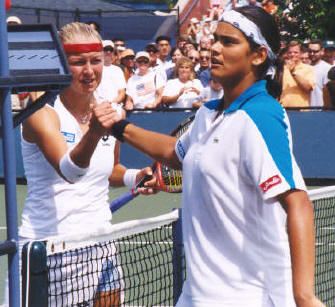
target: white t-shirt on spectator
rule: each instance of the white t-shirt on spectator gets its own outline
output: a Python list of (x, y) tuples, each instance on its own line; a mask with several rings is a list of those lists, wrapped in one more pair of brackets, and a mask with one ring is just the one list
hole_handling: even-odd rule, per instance
[(156, 61), (158, 65), (159, 65), (161, 69), (165, 70), (169, 68), (174, 66), (175, 65), (171, 60), (167, 60), (163, 62), (160, 58), (157, 58), (157, 61)]
[(221, 91), (216, 91), (211, 87), (210, 86), (203, 88), (203, 89), (200, 93), (200, 97), (201, 101), (205, 100), (208, 101), (216, 99), (221, 99), (223, 96), (223, 89), (219, 90)]
[[(179, 80), (179, 78), (174, 78), (176, 79), (168, 80), (168, 82), (167, 82), (163, 92), (163, 96), (174, 96), (178, 94), (183, 87), (194, 87), (200, 91), (201, 92), (203, 88), (202, 84), (201, 84), (200, 80), (196, 79), (188, 81), (189, 82), (184, 83)], [(188, 91), (186, 90), (177, 100), (174, 104), (170, 105), (171, 108), (191, 108), (193, 103), (196, 102), (200, 101), (199, 99), (199, 95), (193, 91)]]
[(113, 65), (108, 66), (103, 67), (102, 79), (100, 84), (95, 93), (96, 98), (100, 101), (105, 101), (103, 100), (112, 101), (118, 96), (118, 90), (126, 88), (126, 83), (122, 69), (120, 67)]
[(326, 62), (322, 60), (319, 63), (313, 66), (316, 76), (316, 83), (315, 87), (311, 93), (310, 101), (310, 105), (313, 106), (322, 106), (324, 105), (323, 98), (323, 91), (322, 91), (324, 86), (329, 80), (327, 75), (329, 70), (332, 66)]
[(149, 104), (154, 104), (156, 97), (156, 90), (164, 86), (165, 82), (161, 75), (162, 74), (156, 74), (150, 70), (147, 74), (143, 75), (138, 75), (136, 72), (128, 81), (126, 90), (126, 94), (130, 96), (133, 100), (134, 108), (145, 108)]

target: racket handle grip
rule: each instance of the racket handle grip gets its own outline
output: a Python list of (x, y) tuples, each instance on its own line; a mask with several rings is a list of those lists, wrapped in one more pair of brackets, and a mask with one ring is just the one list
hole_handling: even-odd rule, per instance
[(128, 190), (128, 191), (118, 198), (114, 200), (110, 203), (110, 209), (112, 213), (113, 213), (122, 207), (137, 196), (138, 195), (136, 191), (133, 191), (133, 189)]

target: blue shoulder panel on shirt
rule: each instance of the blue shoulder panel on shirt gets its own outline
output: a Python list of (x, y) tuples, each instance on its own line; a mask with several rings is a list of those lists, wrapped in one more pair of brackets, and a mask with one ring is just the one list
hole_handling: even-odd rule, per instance
[(242, 109), (247, 113), (256, 125), (262, 136), (278, 168), (287, 181), (291, 188), (295, 188), (295, 183), (293, 177), (292, 157), (291, 156), (287, 124), (284, 119), (284, 111), (278, 102), (266, 93), (262, 93), (251, 99), (247, 104), (243, 105)]
[(209, 109), (212, 110), (217, 110), (218, 106), (220, 102), (220, 99), (214, 99), (216, 100), (211, 100), (205, 103), (204, 106)]

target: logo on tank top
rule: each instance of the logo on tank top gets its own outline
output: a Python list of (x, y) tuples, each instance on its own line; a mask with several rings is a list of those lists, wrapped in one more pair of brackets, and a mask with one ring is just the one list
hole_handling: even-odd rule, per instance
[(260, 184), (260, 188), (262, 189), (263, 193), (265, 193), (271, 188), (281, 183), (282, 181), (278, 174), (268, 179), (264, 182)]
[(65, 138), (66, 142), (69, 143), (74, 143), (75, 141), (75, 134), (63, 131), (61, 131), (61, 132)]
[(112, 142), (112, 137), (108, 135), (104, 135), (101, 139), (101, 142), (100, 142), (102, 146), (110, 146), (112, 145), (111, 140)]

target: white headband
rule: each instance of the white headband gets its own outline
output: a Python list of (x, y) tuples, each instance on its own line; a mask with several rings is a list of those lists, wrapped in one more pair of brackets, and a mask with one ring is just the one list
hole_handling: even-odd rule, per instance
[(220, 20), (221, 21), (226, 22), (232, 25), (238, 29), (243, 33), (249, 38), (253, 40), (256, 44), (266, 47), (268, 51), (268, 55), (269, 59), (273, 62), (276, 58), (276, 56), (272, 50), (263, 36), (257, 25), (243, 15), (238, 12), (234, 10), (231, 10), (224, 12)]

